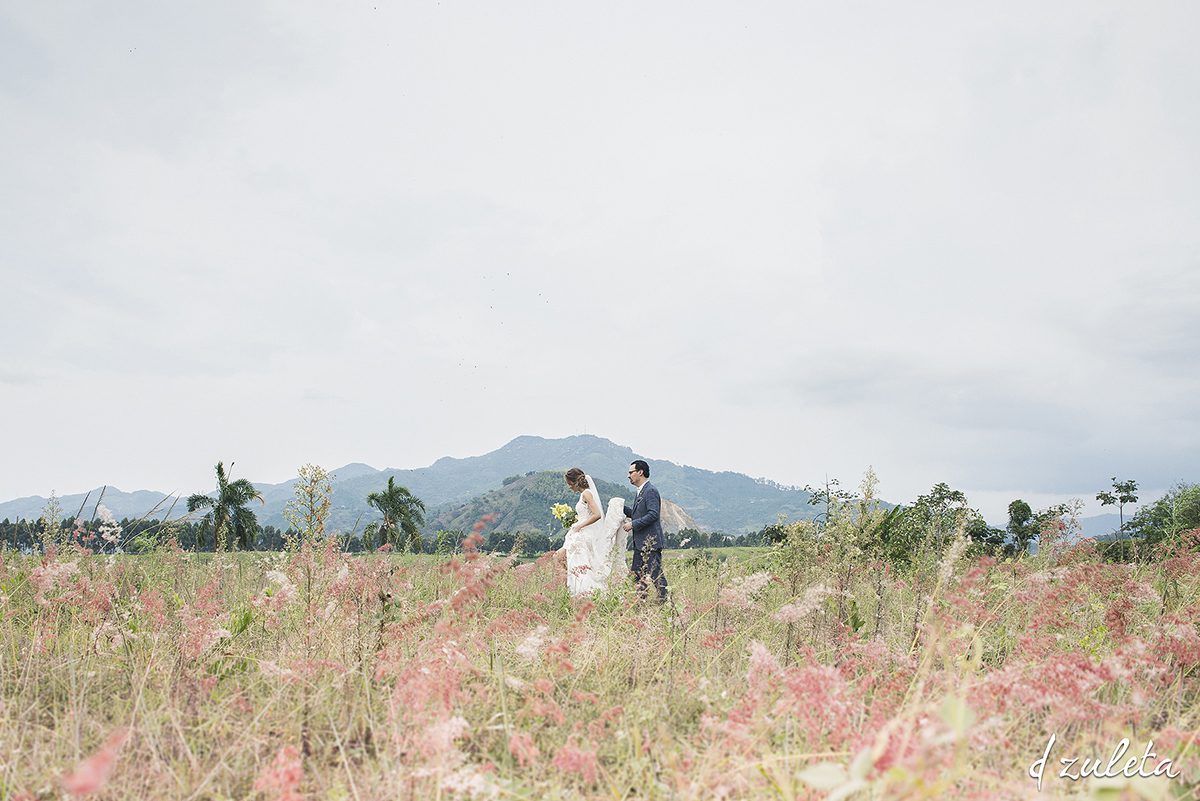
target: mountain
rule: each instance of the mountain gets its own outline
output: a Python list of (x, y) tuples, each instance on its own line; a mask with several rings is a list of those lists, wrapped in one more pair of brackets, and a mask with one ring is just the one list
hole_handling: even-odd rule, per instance
[[(520, 436), (498, 449), (481, 456), (462, 458), (443, 457), (426, 468), (379, 471), (373, 475), (366, 473), (334, 483), (333, 507), (341, 511), (362, 510), (366, 493), (379, 489), (390, 475), (424, 501), (430, 511), (450, 503), (464, 503), (479, 495), (500, 488), (505, 479), (531, 472), (553, 471), (563, 472), (573, 466), (583, 467), (597, 480), (628, 488), (627, 471), (631, 461), (643, 457), (651, 466), (651, 479), (664, 498), (688, 512), (697, 527), (737, 534), (756, 530), (775, 521), (781, 513), (792, 519), (811, 518), (815, 513), (806, 492), (732, 472), (714, 472), (650, 457), (594, 435), (578, 435), (559, 439)], [(355, 521), (343, 513), (337, 527), (350, 531)], [(363, 520), (374, 520), (370, 513)], [(273, 507), (268, 498), (267, 511)]]
[(731, 472), (713, 472), (647, 456), (597, 436), (580, 435), (557, 439), (521, 435), (496, 451), (480, 456), (460, 459), (442, 458), (426, 469), (402, 471), (385, 471), (432, 506), (452, 501), (463, 501), (499, 486), (506, 477), (549, 470), (564, 471), (571, 466), (583, 467), (596, 479), (627, 487), (628, 464), (639, 457), (651, 465), (651, 480), (663, 496), (688, 512), (700, 527), (734, 533), (753, 531), (775, 521), (780, 512), (792, 519), (811, 518), (816, 511), (808, 503), (809, 493)]
[[(1108, 513), (1098, 515), (1078, 518), (1079, 528), (1070, 539), (1074, 541), (1088, 538), (1103, 539), (1123, 538), (1128, 535), (1121, 535), (1117, 533), (1120, 526), (1120, 516), (1116, 513)], [(990, 524), (999, 529), (1005, 529), (1005, 522)], [(1126, 521), (1130, 520), (1128, 515)]]
[(1079, 518), (1083, 537), (1097, 538), (1116, 534), (1121, 524), (1120, 514), (1109, 513), (1088, 517)]
[[(525, 531), (553, 535), (561, 533), (561, 528), (548, 511), (553, 504), (562, 503), (574, 506), (579, 496), (567, 488), (560, 471), (544, 471), (506, 478), (500, 487), (478, 496), (464, 503), (450, 503), (431, 511), (427, 518), (427, 534), (442, 529), (468, 531), (485, 514), (496, 514), (496, 519), (486, 525), (483, 531)], [(663, 529), (669, 533), (698, 526), (687, 512), (664, 498), (662, 512)], [(624, 487), (596, 478), (597, 489), (605, 508), (612, 497), (623, 497), (631, 506), (634, 495), (634, 489), (627, 483)]]
[[(181, 496), (143, 490), (125, 492), (111, 487), (97, 487), (90, 492), (63, 496), (58, 499), (65, 517), (81, 516), (85, 519), (91, 519), (98, 503), (102, 503), (119, 519), (137, 519), (142, 517), (162, 519), (169, 510), (170, 520), (186, 516), (186, 495)], [(7, 519), (13, 521), (20, 519), (35, 520), (40, 517), (48, 499), (40, 496), (29, 496), (0, 503), (0, 520)]]
[[(732, 472), (713, 472), (643, 455), (598, 436), (580, 435), (554, 439), (524, 435), (485, 455), (463, 458), (444, 457), (424, 468), (379, 470), (356, 462), (333, 471), (330, 530), (360, 533), (367, 523), (377, 520), (379, 514), (365, 504), (367, 494), (382, 488), (390, 475), (420, 498), (431, 513), (449, 504), (465, 504), (477, 496), (501, 488), (506, 478), (547, 471), (563, 472), (574, 465), (584, 468), (599, 482), (628, 487), (627, 472), (630, 461), (643, 457), (651, 466), (651, 479), (664, 498), (686, 511), (697, 527), (735, 534), (757, 530), (783, 514), (792, 519), (811, 518), (815, 513), (806, 492)], [(292, 495), (295, 479), (277, 484), (255, 483), (265, 502), (252, 506), (261, 523), (284, 527), (283, 508)], [(139, 518), (165, 497), (163, 493), (123, 493), (109, 487), (103, 501), (117, 517)], [(37, 519), (46, 499), (31, 497), (0, 504), (0, 519)], [(76, 513), (84, 498), (82, 494), (61, 498), (65, 516)], [(88, 503), (88, 517), (97, 495), (94, 491)], [(183, 509), (182, 501), (178, 502), (173, 517)]]
[(667, 499), (661, 499), (660, 519), (662, 527), (665, 533), (673, 533), (687, 529), (701, 529), (702, 527), (681, 507)]
[[(463, 458), (444, 457), (425, 468), (380, 470), (362, 463), (351, 463), (333, 471), (330, 530), (358, 533), (380, 516), (365, 503), (367, 493), (383, 489), (389, 476), (421, 498), (427, 508), (427, 533), (442, 528), (467, 528), (486, 511), (498, 513), (497, 527), (546, 526), (545, 509), (553, 502), (575, 503), (560, 477), (569, 466), (582, 466), (597, 480), (603, 498), (632, 495), (626, 478), (629, 462), (643, 457), (651, 464), (652, 480), (664, 498), (664, 522), (673, 529), (692, 527), (735, 534), (758, 530), (784, 514), (791, 520), (812, 518), (815, 512), (805, 491), (731, 472), (715, 472), (648, 457), (598, 436), (579, 435), (557, 439), (522, 436), (485, 455)], [(80, 513), (90, 519), (100, 498), (118, 519), (162, 518), (169, 508), (171, 518), (185, 517), (187, 492), (168, 494), (144, 490), (125, 492), (113, 487), (98, 487), (90, 492), (60, 497), (64, 518)], [(295, 478), (278, 484), (256, 483), (265, 504), (251, 504), (261, 524), (287, 527), (282, 511), (292, 497)], [(46, 503), (45, 497), (31, 496), (0, 503), (0, 520), (37, 519)], [(1082, 536), (1095, 537), (1113, 533), (1120, 525), (1116, 513), (1081, 518)], [(528, 488), (537, 481), (516, 483), (548, 471), (558, 474), (543, 490)], [(524, 501), (513, 492), (528, 491)]]

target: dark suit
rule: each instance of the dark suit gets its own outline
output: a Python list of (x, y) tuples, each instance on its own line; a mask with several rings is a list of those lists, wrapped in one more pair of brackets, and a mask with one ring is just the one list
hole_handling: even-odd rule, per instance
[(665, 542), (661, 524), (661, 498), (656, 488), (647, 481), (642, 486), (632, 508), (626, 504), (624, 514), (632, 520), (633, 546), (633, 572), (644, 594), (643, 578), (647, 578), (656, 586), (660, 600), (666, 601), (667, 582), (662, 569), (662, 552)]

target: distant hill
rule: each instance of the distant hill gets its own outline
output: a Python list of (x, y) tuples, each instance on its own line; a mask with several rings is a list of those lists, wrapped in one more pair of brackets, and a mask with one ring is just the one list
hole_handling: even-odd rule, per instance
[[(1119, 515), (1114, 513), (1109, 513), (1088, 517), (1078, 518), (1082, 528), (1082, 536), (1094, 538), (1120, 538), (1124, 535), (1118, 534), (1121, 519)], [(1126, 515), (1126, 523), (1130, 516)]]
[(732, 533), (755, 531), (774, 521), (781, 512), (791, 519), (810, 519), (816, 512), (808, 503), (809, 495), (800, 489), (788, 488), (733, 472), (715, 472), (677, 464), (640, 453), (595, 435), (579, 435), (558, 439), (523, 436), (488, 454), (461, 459), (445, 457), (426, 468), (414, 470), (383, 471), (384, 479), (390, 474), (429, 504), (437, 506), (450, 501), (463, 501), (499, 486), (508, 476), (551, 470), (562, 471), (577, 465), (597, 479), (628, 487), (627, 472), (630, 461), (643, 457), (651, 466), (651, 480), (664, 497), (687, 511), (700, 527)]
[[(561, 533), (561, 526), (550, 514), (550, 507), (557, 502), (574, 506), (579, 496), (567, 488), (561, 471), (544, 471), (506, 478), (501, 486), (463, 503), (450, 503), (432, 511), (427, 520), (427, 534), (440, 529), (470, 531), (475, 522), (488, 513), (497, 515), (495, 520), (485, 526), (484, 531), (524, 531), (555, 535)], [(664, 498), (662, 514), (664, 529), (669, 532), (698, 527), (696, 523), (683, 509)], [(606, 508), (611, 498), (622, 497), (630, 505), (634, 496), (634, 489), (628, 483), (624, 487), (596, 478), (602, 505)]]
[[(330, 529), (358, 533), (379, 515), (365, 503), (367, 494), (382, 488), (390, 475), (420, 498), (431, 512), (453, 504), (466, 504), (477, 496), (496, 490), (506, 478), (545, 471), (563, 471), (575, 465), (584, 468), (597, 480), (627, 489), (627, 468), (632, 459), (643, 458), (651, 464), (651, 479), (664, 498), (684, 510), (699, 528), (735, 533), (754, 532), (783, 514), (794, 520), (812, 518), (816, 510), (808, 504), (808, 493), (735, 472), (713, 472), (649, 456), (597, 436), (581, 435), (555, 439), (524, 435), (485, 455), (463, 458), (444, 457), (424, 468), (380, 470), (358, 462), (334, 470)], [(127, 494), (109, 487), (103, 501), (118, 518), (139, 518), (167, 496), (163, 493), (142, 491)], [(254, 482), (266, 502), (254, 509), (261, 523), (284, 527), (283, 508), (293, 493), (294, 479), (277, 484)], [(0, 519), (37, 519), (47, 499), (37, 496), (0, 503)], [(65, 516), (77, 512), (85, 496), (79, 493), (61, 498)], [(184, 491), (171, 516), (180, 515), (188, 493), (209, 490), (208, 486)], [(100, 488), (88, 500), (87, 511), (89, 515)]]
[[(362, 463), (351, 463), (333, 471), (330, 530), (358, 533), (380, 516), (366, 504), (366, 494), (384, 488), (390, 475), (421, 498), (427, 508), (427, 533), (442, 528), (467, 528), (486, 511), (499, 514), (495, 527), (545, 531), (547, 507), (554, 502), (575, 503), (560, 477), (571, 466), (581, 466), (596, 478), (603, 497), (632, 496), (626, 473), (630, 461), (643, 457), (651, 464), (652, 480), (664, 497), (664, 522), (673, 530), (689, 527), (735, 534), (756, 531), (784, 514), (792, 520), (813, 518), (815, 511), (806, 492), (734, 472), (713, 472), (647, 456), (597, 436), (579, 435), (557, 439), (522, 436), (485, 455), (463, 458), (444, 457), (425, 468), (381, 470)], [(185, 517), (187, 495), (208, 488), (193, 488), (173, 494), (144, 490), (127, 492), (111, 487), (98, 487), (90, 492), (60, 497), (64, 518), (79, 513), (90, 519), (100, 498), (118, 519), (162, 518), (169, 509), (171, 518)], [(252, 506), (262, 524), (287, 527), (282, 515), (285, 504), (292, 498), (295, 478), (278, 484), (255, 483), (266, 503)], [(37, 519), (46, 503), (46, 497), (31, 496), (0, 503), (0, 520)], [(1081, 518), (1082, 536), (1097, 537), (1113, 534), (1120, 524), (1116, 513)], [(538, 475), (552, 472), (554, 480)]]
[[(1106, 513), (1098, 515), (1078, 518), (1080, 528), (1074, 535), (1073, 540), (1080, 540), (1088, 538), (1093, 538), (1099, 540), (1121, 539), (1129, 536), (1118, 532), (1120, 525), (1120, 516), (1116, 513)], [(1005, 522), (992, 524), (995, 528), (1005, 529)], [(1125, 521), (1129, 520), (1128, 514)]]
[[(91, 519), (98, 503), (102, 502), (117, 518), (137, 519), (145, 516), (149, 519), (163, 519), (170, 510), (170, 520), (186, 516), (186, 494), (180, 497), (159, 492), (143, 490), (125, 492), (113, 487), (97, 487), (89, 493), (74, 494), (60, 497), (59, 501), (65, 517), (81, 516), (86, 519)], [(40, 496), (29, 496), (0, 503), (0, 520), (8, 519), (14, 521), (19, 519), (34, 520), (39, 519), (48, 499)]]

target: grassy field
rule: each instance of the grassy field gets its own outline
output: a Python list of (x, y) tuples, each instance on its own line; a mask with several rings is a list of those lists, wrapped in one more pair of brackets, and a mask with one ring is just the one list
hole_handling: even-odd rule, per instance
[[(668, 549), (664, 551), (664, 559), (676, 559), (692, 557), (698, 555), (702, 557), (720, 560), (736, 560), (761, 559), (770, 554), (771, 549), (766, 547), (744, 547), (729, 547), (705, 549)], [(629, 559), (633, 558), (631, 551), (626, 554)]]
[[(169, 549), (138, 557), (97, 556), (71, 550), (43, 557), (0, 554), (0, 801), (78, 797), (114, 799), (426, 799), (434, 798), (681, 799), (1192, 797), (1199, 774), (1195, 753), (1200, 645), (1200, 559), (1189, 549), (1145, 566), (1105, 564), (1087, 545), (999, 563), (950, 548), (945, 557), (908, 570), (756, 548), (671, 552), (665, 562), (673, 599), (665, 606), (640, 602), (630, 586), (587, 602), (568, 598), (561, 564), (549, 557), (530, 564), (470, 552), (449, 559), (305, 549), (302, 553), (198, 556)], [(1059, 778), (1061, 757), (1108, 757), (1123, 737), (1137, 758), (1151, 739), (1157, 756), (1140, 764), (1144, 774), (1166, 765), (1178, 776), (1143, 779)], [(1055, 737), (1039, 793), (1029, 769)]]
[[(663, 554), (664, 562), (675, 560), (684, 560), (689, 562), (697, 560), (707, 560), (720, 561), (731, 560), (747, 562), (751, 564), (765, 559), (772, 550), (768, 547), (740, 546), (742, 547), (731, 547), (696, 549), (664, 549)], [(519, 564), (535, 561), (537, 557), (529, 556), (521, 556), (515, 561)], [(626, 562), (631, 563), (633, 551), (626, 551)]]

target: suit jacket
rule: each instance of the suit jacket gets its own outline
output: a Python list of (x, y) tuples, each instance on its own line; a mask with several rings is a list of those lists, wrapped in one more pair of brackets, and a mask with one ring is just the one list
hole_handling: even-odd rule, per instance
[(660, 519), (661, 499), (658, 491), (648, 480), (643, 486), (632, 508), (628, 505), (624, 505), (624, 514), (632, 520), (634, 552), (639, 552), (647, 548), (651, 550), (663, 550), (665, 541)]

